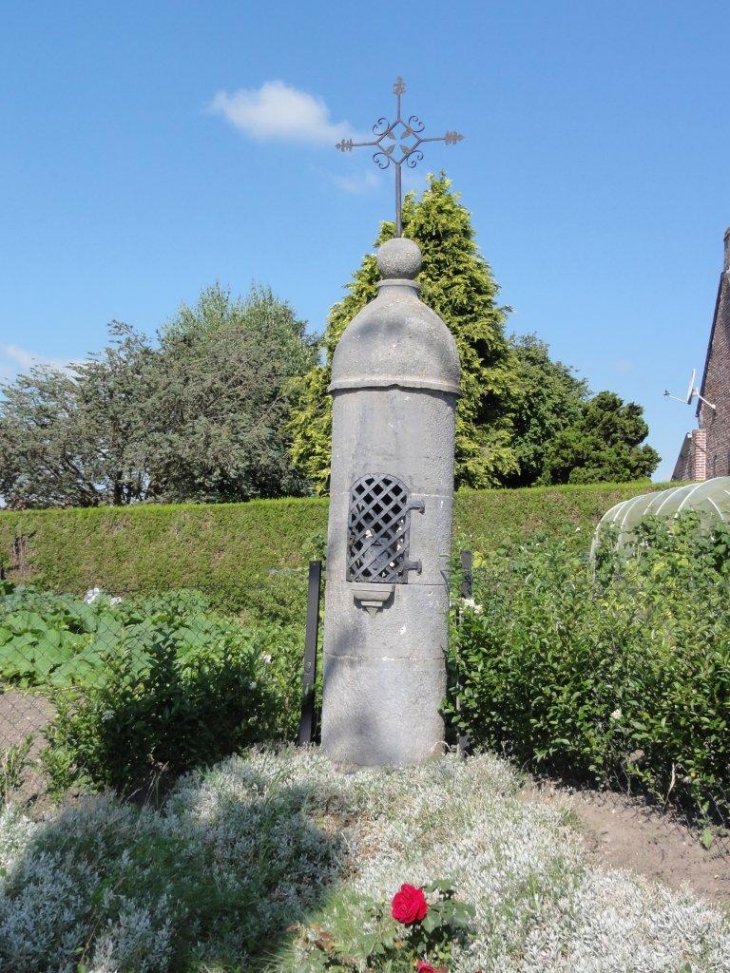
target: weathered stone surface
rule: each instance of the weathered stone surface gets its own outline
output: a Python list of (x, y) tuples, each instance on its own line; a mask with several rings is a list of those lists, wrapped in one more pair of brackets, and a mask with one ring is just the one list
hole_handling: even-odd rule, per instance
[(326, 751), (339, 764), (350, 766), (403, 765), (422, 762), (443, 753), (443, 722), (439, 714), (439, 707), (445, 692), (445, 671), (443, 660), (391, 660), (385, 665), (382, 659), (369, 660), (328, 656), (325, 661), (324, 678), (330, 695), (326, 726)]
[(416, 243), (406, 238), (399, 237), (385, 242), (380, 248), (376, 257), (378, 269), (383, 279), (415, 279), (422, 267), (422, 256)]
[(388, 276), (378, 284), (379, 294), (349, 324), (338, 344), (333, 357), (330, 391), (396, 386), (401, 388), (430, 389), (458, 395), (460, 374), (459, 356), (453, 336), (435, 312), (418, 299), (419, 285), (412, 280), (420, 266), (420, 252), (412, 241), (397, 239), (384, 244), (378, 256), (379, 268)]
[[(365, 388), (354, 394), (334, 393), (333, 417), (331, 493), (349, 491), (353, 482), (362, 475), (376, 471), (391, 473), (403, 479), (410, 487), (431, 495), (453, 496), (453, 463), (454, 439), (454, 395), (393, 386), (381, 389)], [(377, 451), (373, 449), (372, 438), (377, 435)]]
[[(455, 403), (459, 390), (459, 361), (454, 339), (439, 317), (418, 299), (418, 285), (412, 282), (420, 266), (420, 253), (411, 241), (395, 240), (382, 247), (378, 265), (386, 277), (377, 296), (348, 326), (335, 352), (330, 390), (333, 395), (333, 442), (325, 617), (325, 651), (322, 747), (338, 762), (350, 765), (405, 764), (421, 761), (442, 752), (443, 723), (438, 711), (445, 691), (445, 662), (448, 634), (448, 573), (451, 547)], [(411, 501), (423, 501), (423, 510), (410, 510), (409, 559), (421, 562), (421, 572), (408, 572), (407, 583), (395, 583), (385, 600), (377, 599), (378, 576), (365, 587), (347, 579), (348, 527), (352, 487), (363, 476), (383, 473), (402, 481)]]
[(446, 585), (396, 584), (387, 608), (373, 615), (353, 603), (352, 584), (335, 582), (330, 588), (329, 597), (337, 622), (329, 631), (327, 651), (330, 655), (361, 660), (370, 664), (382, 663), (387, 670), (389, 660), (418, 662), (429, 660), (444, 661), (447, 648), (448, 629), (446, 625), (449, 604)]

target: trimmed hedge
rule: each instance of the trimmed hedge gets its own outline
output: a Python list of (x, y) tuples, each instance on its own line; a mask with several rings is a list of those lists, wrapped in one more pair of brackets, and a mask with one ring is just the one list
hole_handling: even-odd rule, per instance
[(457, 549), (469, 549), (485, 554), (518, 537), (540, 536), (565, 539), (571, 548), (582, 551), (589, 549), (593, 533), (601, 517), (615, 504), (639, 495), (663, 489), (669, 484), (652, 484), (646, 480), (632, 483), (558, 486), (482, 491), (461, 490), (456, 496), (455, 509), (454, 542)]
[(215, 607), (236, 612), (248, 609), (258, 615), (264, 589), (277, 589), (305, 566), (309, 557), (319, 555), (326, 529), (327, 505), (323, 500), (299, 499), (213, 505), (149, 505), (0, 513), (0, 553), (8, 578), (18, 582), (32, 582), (45, 589), (78, 594), (97, 586), (114, 595), (153, 595), (171, 590), (198, 589), (207, 592)]
[[(327, 525), (327, 501), (323, 499), (283, 499), (234, 504), (143, 505), (132, 507), (0, 512), (0, 562), (11, 581), (32, 582), (48, 590), (80, 594), (96, 585), (114, 595), (153, 595), (172, 590), (191, 588), (205, 591), (218, 609), (296, 622), (303, 617), (306, 589), (306, 570), (309, 559), (323, 556)], [(645, 483), (458, 492), (455, 507), (455, 546), (487, 553), (509, 538), (538, 533), (567, 538), (578, 548), (587, 550), (592, 532), (603, 513), (616, 502), (657, 488)]]

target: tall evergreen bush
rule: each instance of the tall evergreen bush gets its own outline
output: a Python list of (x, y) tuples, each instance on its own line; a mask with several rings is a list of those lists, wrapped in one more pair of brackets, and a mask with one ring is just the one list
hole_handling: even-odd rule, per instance
[[(418, 243), (424, 259), (419, 279), (422, 300), (440, 315), (455, 338), (461, 359), (463, 396), (458, 404), (456, 427), (456, 484), (479, 488), (498, 485), (508, 473), (517, 472), (517, 461), (510, 439), (512, 402), (519, 383), (516, 357), (505, 336), (504, 326), (508, 309), (497, 303), (498, 288), (490, 267), (478, 249), (469, 211), (459, 201), (459, 195), (451, 191), (451, 183), (444, 174), (429, 177), (429, 186), (418, 201), (412, 193), (405, 198), (403, 210), (403, 235)], [(331, 401), (327, 391), (335, 348), (347, 324), (375, 296), (378, 277), (375, 254), (367, 254), (348, 287), (349, 293), (331, 311), (324, 338), (325, 364), (310, 370), (300, 386), (301, 400), (290, 421), (294, 463), (309, 477), (318, 493), (326, 492), (329, 479), (331, 428)], [(394, 223), (383, 222), (376, 247), (394, 236)]]

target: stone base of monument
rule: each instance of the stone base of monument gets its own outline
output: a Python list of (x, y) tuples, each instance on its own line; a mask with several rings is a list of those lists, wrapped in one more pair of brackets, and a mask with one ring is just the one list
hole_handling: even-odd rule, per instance
[(445, 690), (443, 659), (384, 658), (368, 660), (341, 657), (325, 660), (324, 678), (328, 688), (322, 723), (322, 748), (334, 762), (343, 767), (398, 766), (417, 764), (444, 753), (444, 724), (438, 712)]
[[(445, 583), (426, 585), (359, 585), (328, 579), (327, 608), (330, 623), (326, 635), (324, 653), (324, 692), (322, 719), (322, 749), (337, 763), (359, 766), (414, 764), (443, 752), (444, 725), (438, 711), (445, 695), (445, 659), (447, 644), (448, 589)], [(441, 632), (434, 624), (435, 619), (441, 621)]]

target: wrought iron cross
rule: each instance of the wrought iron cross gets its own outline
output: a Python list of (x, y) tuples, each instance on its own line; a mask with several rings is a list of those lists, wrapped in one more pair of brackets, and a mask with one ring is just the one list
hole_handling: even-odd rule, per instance
[(395, 82), (393, 91), (397, 99), (397, 115), (392, 124), (387, 118), (381, 117), (373, 127), (374, 141), (356, 142), (351, 139), (342, 139), (335, 147), (342, 152), (350, 152), (356, 147), (377, 147), (372, 159), (383, 170), (387, 169), (391, 164), (395, 166), (396, 224), (396, 236), (402, 236), (402, 196), (401, 169), (404, 161), (409, 168), (413, 168), (424, 158), (420, 146), (427, 142), (443, 141), (448, 145), (456, 144), (465, 137), (454, 131), (447, 131), (443, 137), (422, 137), (425, 126), (416, 115), (411, 115), (406, 122), (401, 116), (401, 97), (406, 89), (403, 79), (399, 76)]

